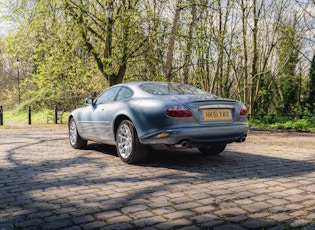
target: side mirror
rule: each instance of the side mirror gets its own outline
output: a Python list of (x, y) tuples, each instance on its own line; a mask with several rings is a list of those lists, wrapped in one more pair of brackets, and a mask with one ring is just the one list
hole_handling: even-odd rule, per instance
[(93, 105), (93, 98), (86, 98), (85, 101), (86, 105), (87, 104)]

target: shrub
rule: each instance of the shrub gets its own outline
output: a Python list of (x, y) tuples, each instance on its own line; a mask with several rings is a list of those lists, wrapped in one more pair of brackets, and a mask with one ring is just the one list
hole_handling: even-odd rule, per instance
[(312, 126), (311, 122), (309, 120), (305, 119), (301, 119), (297, 121), (292, 124), (292, 127), (297, 130), (305, 130), (310, 131), (310, 129)]
[(293, 129), (299, 131), (306, 131), (315, 132), (315, 117), (305, 117), (302, 119), (294, 120), (290, 117), (280, 116), (273, 116), (275, 117), (270, 116), (266, 116), (260, 120), (256, 118), (257, 119), (252, 119), (248, 121), (250, 127), (263, 128), (261, 127), (272, 129)]

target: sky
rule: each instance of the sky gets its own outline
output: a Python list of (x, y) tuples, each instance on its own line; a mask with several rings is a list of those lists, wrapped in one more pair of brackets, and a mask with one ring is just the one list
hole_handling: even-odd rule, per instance
[(7, 35), (8, 30), (10, 26), (10, 23), (4, 20), (1, 20), (0, 18), (0, 38), (1, 38), (6, 35)]
[(6, 0), (0, 0), (0, 38), (6, 35), (7, 34), (10, 27), (11, 25), (12, 27), (12, 22), (9, 21), (3, 18), (4, 13), (5, 15), (6, 9), (5, 4)]

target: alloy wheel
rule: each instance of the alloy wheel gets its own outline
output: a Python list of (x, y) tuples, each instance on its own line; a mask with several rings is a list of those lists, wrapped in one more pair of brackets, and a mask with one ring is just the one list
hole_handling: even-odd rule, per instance
[(118, 131), (118, 136), (117, 143), (119, 154), (120, 154), (122, 158), (127, 159), (130, 155), (132, 151), (133, 145), (133, 140), (132, 133), (128, 125), (124, 124), (122, 125), (121, 125)]
[(71, 145), (74, 146), (76, 144), (77, 140), (77, 130), (76, 125), (74, 120), (72, 118), (69, 128), (69, 137)]

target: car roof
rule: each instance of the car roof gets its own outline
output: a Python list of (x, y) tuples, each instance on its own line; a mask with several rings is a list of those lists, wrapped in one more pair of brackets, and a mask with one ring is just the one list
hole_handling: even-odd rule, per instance
[(154, 81), (132, 81), (130, 82), (126, 82), (115, 85), (116, 86), (137, 86), (141, 85), (145, 83), (177, 83), (175, 82), (170, 82)]

